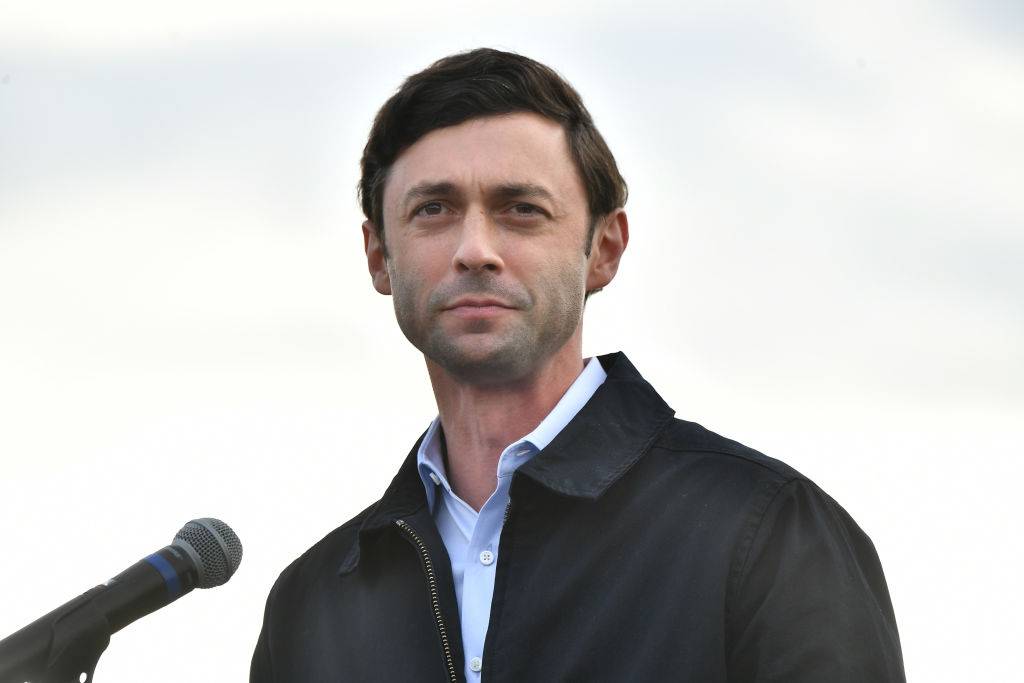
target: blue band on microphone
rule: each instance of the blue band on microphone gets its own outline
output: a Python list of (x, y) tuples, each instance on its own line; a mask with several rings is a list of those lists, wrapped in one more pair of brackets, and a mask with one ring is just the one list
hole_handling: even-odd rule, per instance
[(170, 563), (162, 556), (157, 553), (148, 556), (146, 560), (160, 573), (164, 580), (167, 588), (170, 599), (174, 600), (182, 595), (180, 580), (176, 572)]

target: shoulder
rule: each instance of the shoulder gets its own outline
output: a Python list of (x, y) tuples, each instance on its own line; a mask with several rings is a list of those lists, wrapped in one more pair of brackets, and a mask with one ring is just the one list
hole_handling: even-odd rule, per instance
[(848, 546), (851, 556), (876, 557), (869, 538), (845, 509), (813, 481), (786, 463), (733, 440), (715, 433), (696, 423), (673, 419), (652, 446), (651, 453), (663, 468), (673, 468), (710, 498), (730, 501), (736, 511), (742, 511), (744, 532), (738, 550), (741, 561), (735, 568), (740, 575), (747, 571), (757, 554), (759, 545), (782, 547), (788, 536), (798, 539), (793, 545), (808, 545), (813, 538), (830, 547), (838, 545)]
[(754, 512), (763, 512), (770, 502), (773, 508), (794, 497), (804, 497), (846, 519), (851, 524), (855, 524), (844, 508), (807, 476), (788, 464), (734, 440), (720, 435), (696, 423), (674, 418), (652, 445), (652, 451), (661, 451), (684, 467), (699, 462), (716, 477), (737, 482), (744, 482), (760, 492), (760, 509)]
[(777, 483), (781, 486), (794, 481), (810, 482), (804, 475), (786, 463), (736, 441), (718, 434), (694, 422), (673, 418), (654, 441), (650, 450), (667, 454), (678, 454), (678, 460), (689, 462), (698, 459), (721, 471), (723, 475), (745, 476)]
[(336, 575), (339, 569), (349, 556), (353, 548), (357, 547), (359, 531), (365, 518), (380, 504), (379, 500), (326, 535), (288, 565), (280, 574), (271, 591), (271, 599), (276, 594), (297, 585), (308, 585), (312, 581), (319, 580), (326, 576)]
[(696, 423), (673, 418), (653, 442), (649, 451), (643, 459), (646, 463), (646, 472), (673, 481), (677, 490), (691, 491), (717, 509), (730, 512), (742, 519), (749, 532), (763, 524), (766, 516), (771, 517), (772, 511), (802, 499), (805, 503), (801, 508), (806, 511), (813, 509), (828, 510), (830, 516), (843, 519), (848, 526), (857, 526), (845, 509), (808, 477), (782, 460), (767, 455), (737, 441), (718, 434)]

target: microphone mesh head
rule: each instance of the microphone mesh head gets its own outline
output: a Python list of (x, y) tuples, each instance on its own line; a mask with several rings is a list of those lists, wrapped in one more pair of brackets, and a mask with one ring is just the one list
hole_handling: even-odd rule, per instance
[(227, 582), (235, 572), (240, 564), (243, 552), (241, 542), (231, 528), (220, 520), (212, 518), (203, 518), (190, 521), (175, 535), (173, 545), (184, 546), (186, 550), (192, 549), (188, 554), (196, 560), (199, 577), (197, 587), (202, 588), (216, 587)]

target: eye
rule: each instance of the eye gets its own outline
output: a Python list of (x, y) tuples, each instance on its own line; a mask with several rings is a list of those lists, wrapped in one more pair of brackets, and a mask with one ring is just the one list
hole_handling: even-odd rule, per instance
[(523, 203), (519, 203), (511, 206), (511, 212), (517, 217), (527, 218), (543, 216), (545, 212), (535, 205)]
[(440, 215), (444, 211), (444, 207), (442, 203), (437, 201), (431, 201), (422, 205), (416, 210), (415, 215), (427, 217)]

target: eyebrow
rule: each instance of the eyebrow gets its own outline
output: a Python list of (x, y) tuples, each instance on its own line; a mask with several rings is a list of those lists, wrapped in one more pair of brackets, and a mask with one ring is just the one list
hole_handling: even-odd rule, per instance
[(454, 183), (444, 181), (440, 182), (426, 182), (415, 185), (407, 191), (403, 199), (403, 206), (407, 206), (412, 202), (421, 199), (440, 196), (450, 196), (459, 194), (459, 193)]
[[(430, 181), (416, 184), (405, 193), (402, 203), (403, 209), (407, 209), (413, 202), (424, 199), (442, 197), (458, 197), (463, 194), (454, 183), (447, 181)], [(502, 200), (521, 198), (544, 199), (551, 202), (555, 202), (555, 197), (546, 187), (532, 183), (508, 183), (497, 186), (489, 193), (495, 198)]]
[(503, 199), (525, 198), (542, 199), (554, 202), (555, 200), (551, 192), (545, 186), (529, 183), (515, 183), (502, 185), (495, 189), (493, 193), (496, 197)]

